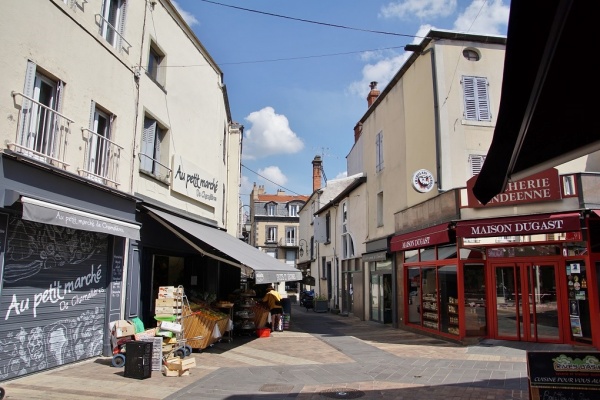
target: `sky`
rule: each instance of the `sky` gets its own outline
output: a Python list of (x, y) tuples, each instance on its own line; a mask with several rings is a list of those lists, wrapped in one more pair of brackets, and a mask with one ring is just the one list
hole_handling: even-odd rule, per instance
[(274, 194), (280, 189), (291, 195), (310, 195), (312, 191), (312, 161), (317, 154), (322, 158), (325, 177), (330, 180), (346, 176), (346, 160), (354, 141), (354, 127), (367, 110), (367, 97), (370, 82), (375, 81), (381, 92), (411, 54), (404, 51), (404, 45), (420, 43), (430, 29), (448, 30), (489, 35), (506, 35), (510, 4), (509, 0), (192, 0), (171, 0), (211, 56), (221, 68), (228, 95), (232, 119), (244, 127), (240, 196), (243, 203), (247, 204), (254, 183), (264, 186), (267, 193)]

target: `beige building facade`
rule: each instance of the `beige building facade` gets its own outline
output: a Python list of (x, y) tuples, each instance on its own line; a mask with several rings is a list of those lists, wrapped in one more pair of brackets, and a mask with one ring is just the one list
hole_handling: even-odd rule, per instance
[(223, 299), (240, 287), (241, 272), (273, 280), (297, 278), (296, 269), (276, 260), (239, 240), (238, 207), (243, 126), (232, 121), (222, 71), (169, 0), (58, 0), (10, 1), (0, 3), (0, 33), (7, 56), (0, 62), (1, 119), (0, 133), (4, 147), (0, 153), (0, 236), (6, 246), (0, 261), (0, 311), (6, 323), (0, 324), (0, 380), (96, 356), (112, 354), (111, 327), (116, 320), (138, 318), (147, 327), (155, 326), (155, 303), (158, 286), (183, 286), (189, 297), (205, 294)]

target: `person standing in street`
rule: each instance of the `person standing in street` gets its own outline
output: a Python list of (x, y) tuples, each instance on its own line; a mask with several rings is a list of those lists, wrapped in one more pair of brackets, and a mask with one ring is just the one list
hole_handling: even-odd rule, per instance
[(271, 327), (272, 331), (283, 331), (283, 309), (281, 303), (281, 295), (270, 285), (266, 287), (266, 293), (262, 300), (267, 306), (270, 311), (271, 317)]

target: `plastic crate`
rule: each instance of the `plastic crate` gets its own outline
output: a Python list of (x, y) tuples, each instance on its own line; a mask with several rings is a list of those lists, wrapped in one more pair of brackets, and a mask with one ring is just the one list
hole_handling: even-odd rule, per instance
[(124, 376), (129, 378), (142, 379), (150, 378), (152, 371), (152, 365), (153, 343), (151, 342), (135, 341), (131, 341), (126, 343)]

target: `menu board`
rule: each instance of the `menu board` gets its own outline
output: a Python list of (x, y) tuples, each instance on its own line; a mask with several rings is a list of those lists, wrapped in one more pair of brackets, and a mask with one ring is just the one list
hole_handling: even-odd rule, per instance
[(568, 400), (572, 399), (583, 400), (592, 400), (600, 398), (600, 352), (589, 351), (573, 352), (569, 351), (559, 352), (542, 351), (538, 352), (527, 352), (527, 365), (531, 400), (551, 399), (556, 400)]

